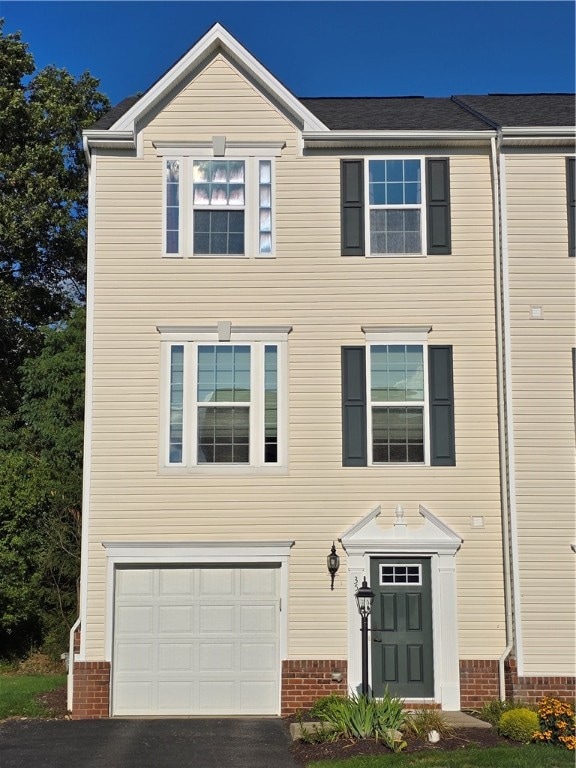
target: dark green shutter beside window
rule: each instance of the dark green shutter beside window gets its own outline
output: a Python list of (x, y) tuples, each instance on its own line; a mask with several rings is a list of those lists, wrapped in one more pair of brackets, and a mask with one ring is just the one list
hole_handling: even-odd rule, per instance
[(567, 161), (567, 204), (568, 226), (568, 238), (569, 256), (576, 257), (576, 202), (575, 198), (576, 194), (576, 160), (569, 158)]
[(363, 347), (342, 347), (342, 418), (343, 440), (343, 466), (367, 466), (366, 375), (366, 351)]
[(451, 254), (450, 193), (450, 184), (449, 159), (428, 158), (426, 162), (427, 220), (427, 254), (432, 255)]
[(343, 160), (341, 164), (341, 247), (343, 256), (363, 256), (365, 252), (364, 247), (364, 197), (363, 160)]
[(430, 464), (437, 466), (450, 466), (455, 465), (455, 441), (452, 350), (452, 346), (429, 346), (429, 387), (430, 409)]

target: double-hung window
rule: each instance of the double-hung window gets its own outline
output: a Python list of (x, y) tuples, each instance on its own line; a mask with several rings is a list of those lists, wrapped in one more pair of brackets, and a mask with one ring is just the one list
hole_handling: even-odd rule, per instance
[(214, 333), (206, 332), (193, 339), (180, 331), (172, 332), (168, 329), (162, 333), (165, 339), (163, 359), (165, 390), (162, 465), (166, 467), (197, 468), (238, 467), (279, 468), (286, 463), (285, 390), (286, 332), (266, 334), (260, 340), (250, 340), (248, 335), (239, 331), (232, 340), (220, 341)]
[(429, 329), (390, 330), (365, 328), (366, 342), (364, 346), (342, 348), (342, 404), (343, 466), (366, 466), (398, 464), (414, 464), (448, 466), (455, 464), (454, 407), (452, 364), (452, 346), (429, 345), (426, 339)]
[(157, 143), (157, 151), (162, 155), (164, 198), (163, 254), (168, 257), (272, 257), (275, 251), (275, 230), (274, 177), (275, 157), (279, 155), (283, 144), (272, 142), (265, 146), (257, 148), (240, 146), (225, 149), (225, 156), (215, 156), (210, 147), (180, 147), (181, 155), (171, 154), (172, 146)]
[(392, 157), (373, 157), (362, 159), (341, 160), (341, 222), (342, 256), (399, 256), (451, 254), (450, 191), (450, 170), (448, 158)]
[(370, 254), (422, 254), (423, 235), (422, 231), (424, 215), (422, 205), (422, 161), (418, 159), (370, 159), (368, 163), (368, 203), (367, 210)]

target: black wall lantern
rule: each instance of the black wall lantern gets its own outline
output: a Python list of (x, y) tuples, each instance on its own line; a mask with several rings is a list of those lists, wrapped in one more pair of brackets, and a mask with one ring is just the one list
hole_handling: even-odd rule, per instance
[(333, 542), (330, 553), (327, 557), (327, 567), (331, 577), (331, 589), (333, 592), (334, 586), (334, 581), (336, 573), (339, 569), (340, 563), (340, 559), (336, 551), (335, 547), (335, 543)]

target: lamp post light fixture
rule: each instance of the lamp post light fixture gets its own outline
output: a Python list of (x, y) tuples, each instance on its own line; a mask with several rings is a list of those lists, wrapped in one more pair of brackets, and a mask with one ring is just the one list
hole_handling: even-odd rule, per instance
[(367, 696), (369, 691), (368, 676), (368, 618), (371, 612), (375, 595), (368, 585), (364, 576), (362, 584), (355, 594), (356, 603), (361, 617), (362, 651), (362, 680), (361, 691), (362, 695)]
[(340, 563), (340, 559), (336, 551), (335, 547), (335, 543), (333, 542), (330, 553), (327, 557), (327, 567), (331, 577), (331, 590), (334, 591), (334, 581), (336, 573), (339, 569)]

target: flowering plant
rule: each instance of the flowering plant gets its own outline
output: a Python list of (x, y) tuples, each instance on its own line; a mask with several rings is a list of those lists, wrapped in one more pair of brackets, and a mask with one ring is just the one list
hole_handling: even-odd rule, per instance
[(575, 719), (574, 708), (571, 704), (552, 697), (546, 697), (539, 703), (538, 712), (540, 724), (540, 730), (534, 733), (533, 740), (563, 745), (570, 750), (576, 750)]

